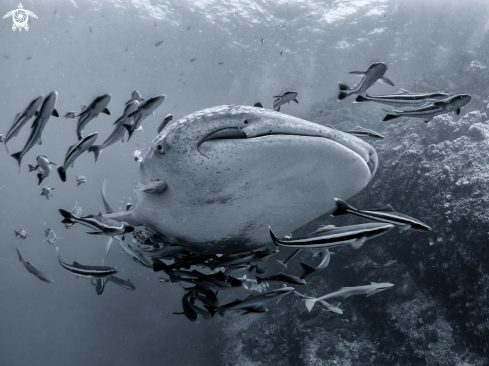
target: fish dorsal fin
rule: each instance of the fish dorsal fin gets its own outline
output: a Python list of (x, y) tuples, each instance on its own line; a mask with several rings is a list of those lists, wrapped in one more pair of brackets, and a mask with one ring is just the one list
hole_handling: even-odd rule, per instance
[(14, 118), (14, 122), (16, 122), (18, 118), (21, 114), (20, 112), (16, 114)]
[(81, 105), (81, 113), (85, 111), (87, 108), (87, 106), (83, 105)]
[(359, 71), (353, 71), (349, 72), (350, 74), (355, 75), (362, 77), (365, 75), (365, 72)]
[(371, 285), (377, 285), (377, 283), (375, 282), (371, 282)]
[(78, 261), (73, 261), (72, 265), (75, 266), (80, 266), (80, 263), (76, 262)]
[(386, 204), (386, 205), (376, 208), (365, 210), (366, 211), (382, 211), (397, 212), (390, 204)]
[(401, 88), (399, 90), (392, 94), (402, 94), (411, 93), (411, 92), (405, 89)]

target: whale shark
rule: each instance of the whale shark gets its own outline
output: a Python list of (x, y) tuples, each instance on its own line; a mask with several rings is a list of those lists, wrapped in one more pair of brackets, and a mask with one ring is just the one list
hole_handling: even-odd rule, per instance
[(154, 230), (170, 243), (181, 245), (196, 253), (229, 253), (257, 248), (271, 243), (268, 224), (280, 238), (335, 208), (335, 196), (346, 200), (361, 191), (372, 179), (379, 164), (375, 148), (359, 138), (335, 129), (271, 110), (247, 106), (225, 105), (205, 109), (186, 116), (165, 127), (144, 151), (139, 171), (138, 186), (143, 187), (156, 182), (165, 183), (165, 190), (136, 190), (137, 202), (129, 211), (107, 214), (103, 217), (125, 222), (132, 226), (144, 225)]

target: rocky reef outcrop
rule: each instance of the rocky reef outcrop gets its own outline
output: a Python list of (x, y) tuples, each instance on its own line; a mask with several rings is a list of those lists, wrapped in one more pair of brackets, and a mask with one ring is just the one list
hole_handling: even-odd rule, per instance
[[(278, 365), (488, 365), (489, 333), (489, 122), (485, 113), (473, 111), (462, 116), (440, 115), (427, 124), (415, 119), (397, 119), (383, 129), (376, 128), (386, 136), (385, 140), (372, 142), (379, 155), (380, 165), (377, 175), (368, 187), (348, 203), (359, 208), (370, 208), (389, 203), (398, 211), (416, 218), (431, 226), (432, 232), (400, 232), (396, 229), (383, 236), (368, 242), (359, 250), (344, 248), (336, 250), (327, 269), (311, 279), (305, 293), (312, 296), (325, 294), (344, 286), (357, 286), (375, 282), (392, 282), (396, 287), (371, 297), (357, 296), (332, 302), (343, 310), (342, 315), (328, 313), (316, 307), (309, 313), (299, 298), (286, 298), (269, 312), (252, 318), (237, 316), (225, 320), (225, 342), (235, 353), (224, 353), (223, 364)], [(329, 223), (340, 225), (363, 222), (358, 217), (328, 219)], [(342, 114), (343, 105), (329, 110), (330, 117)], [(289, 266), (289, 273), (300, 274), (298, 261)], [(316, 260), (304, 253), (298, 260), (308, 263)], [(316, 122), (322, 123), (321, 106), (317, 106)], [(361, 124), (361, 118), (356, 115), (354, 124)]]

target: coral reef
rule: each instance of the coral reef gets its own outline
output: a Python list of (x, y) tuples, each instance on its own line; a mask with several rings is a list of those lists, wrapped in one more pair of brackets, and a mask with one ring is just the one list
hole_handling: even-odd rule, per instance
[[(321, 295), (343, 286), (356, 286), (372, 282), (390, 282), (396, 284), (393, 289), (368, 298), (357, 296), (335, 302), (343, 311), (342, 315), (329, 314), (315, 307), (309, 314), (300, 298), (285, 299), (279, 307), (256, 318), (238, 331), (234, 331), (246, 318), (238, 316), (225, 320), (228, 333), (225, 340), (235, 338), (240, 345), (239, 357), (246, 357), (249, 365), (444, 365), (488, 365), (489, 337), (489, 254), (488, 246), (489, 222), (489, 126), (485, 113), (474, 111), (461, 116), (440, 115), (427, 124), (415, 119), (398, 119), (381, 131), (387, 138), (373, 143), (379, 155), (380, 169), (368, 188), (349, 203), (359, 208), (376, 207), (390, 202), (398, 211), (416, 218), (431, 226), (433, 231), (400, 233), (396, 230), (367, 243), (359, 250), (344, 248), (336, 250), (328, 268), (310, 280), (306, 295)], [(315, 106), (315, 122), (324, 123), (328, 119), (338, 120), (346, 107), (340, 106), (327, 108), (332, 102), (325, 102), (323, 106)], [(340, 225), (363, 222), (358, 217), (330, 218), (326, 216), (317, 221)], [(355, 118), (336, 126), (345, 129), (362, 123), (358, 113)], [(311, 261), (309, 254), (303, 254), (298, 261)], [(228, 357), (227, 364), (235, 364), (236, 358)], [(289, 271), (297, 270), (297, 263), (291, 263)], [(327, 109), (329, 117), (321, 118)]]

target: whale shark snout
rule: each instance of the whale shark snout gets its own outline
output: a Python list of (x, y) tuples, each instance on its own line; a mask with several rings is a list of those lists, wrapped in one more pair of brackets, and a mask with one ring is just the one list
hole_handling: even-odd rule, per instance
[(372, 146), (356, 137), (331, 128), (263, 108), (240, 106), (220, 106), (197, 112), (169, 124), (153, 141), (142, 161), (139, 176), (139, 185), (147, 185), (159, 180), (166, 183), (166, 189), (158, 194), (137, 190), (137, 204), (125, 219), (131, 224), (142, 223), (154, 229), (169, 240), (186, 246), (194, 251), (222, 253), (261, 246), (270, 243), (268, 225), (272, 226), (278, 235), (285, 235), (333, 209), (335, 205), (334, 197), (348, 199), (362, 190), (370, 181), (376, 172), (378, 164), (377, 154)]

